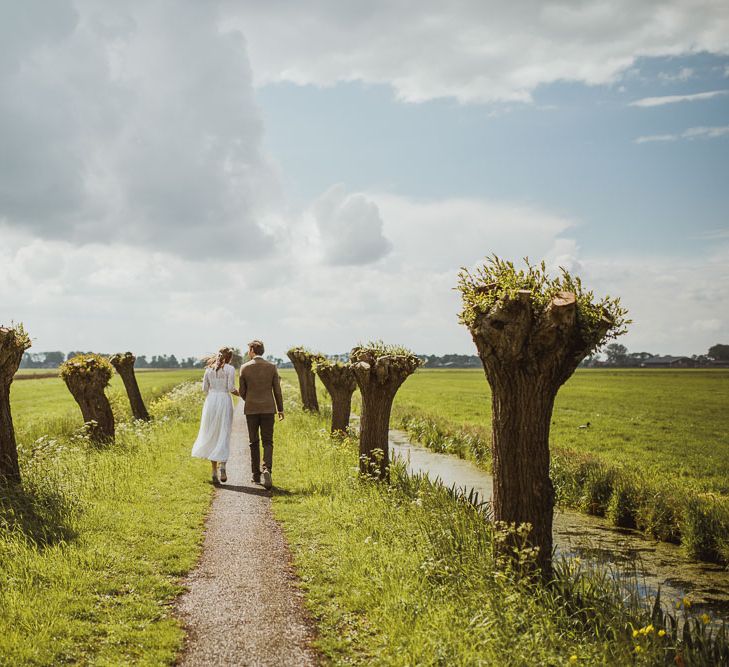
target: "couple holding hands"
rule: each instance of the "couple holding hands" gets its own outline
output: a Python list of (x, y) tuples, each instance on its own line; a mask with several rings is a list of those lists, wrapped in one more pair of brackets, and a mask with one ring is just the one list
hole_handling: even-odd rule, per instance
[[(276, 365), (263, 358), (264, 346), (260, 340), (253, 340), (248, 345), (249, 361), (241, 366), (239, 377), (239, 390), (235, 386), (235, 370), (231, 364), (233, 349), (225, 347), (209, 360), (204, 374), (202, 388), (206, 394), (198, 436), (192, 448), (192, 457), (209, 459), (212, 464), (212, 483), (227, 482), (226, 463), (229, 457), (233, 414), (232, 395), (237, 395), (243, 400), (249, 438), (252, 477), (251, 481), (268, 489), (272, 487), (272, 466), (274, 421), (277, 413), (279, 420), (284, 419), (284, 412), (280, 380)], [(263, 442), (263, 467), (261, 463), (260, 446)]]

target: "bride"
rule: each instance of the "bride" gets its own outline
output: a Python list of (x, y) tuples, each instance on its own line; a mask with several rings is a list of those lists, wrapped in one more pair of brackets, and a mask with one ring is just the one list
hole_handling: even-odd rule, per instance
[(209, 359), (204, 375), (202, 389), (207, 394), (203, 408), (199, 432), (191, 453), (193, 457), (209, 459), (212, 465), (212, 483), (227, 482), (226, 465), (229, 455), (229, 446), (232, 427), (233, 409), (231, 395), (239, 395), (235, 387), (235, 370), (230, 364), (233, 354), (232, 348), (222, 347), (217, 354)]

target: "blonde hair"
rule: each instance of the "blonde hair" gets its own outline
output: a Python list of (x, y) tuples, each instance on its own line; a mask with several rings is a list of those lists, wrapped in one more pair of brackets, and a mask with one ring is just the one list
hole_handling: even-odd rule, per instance
[(228, 347), (221, 347), (217, 354), (208, 356), (206, 366), (209, 368), (214, 368), (216, 371), (221, 369), (225, 364), (231, 361), (233, 354), (232, 348)]

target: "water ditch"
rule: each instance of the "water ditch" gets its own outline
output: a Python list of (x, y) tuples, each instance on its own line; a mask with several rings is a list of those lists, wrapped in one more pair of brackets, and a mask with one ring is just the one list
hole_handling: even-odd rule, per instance
[[(695, 612), (708, 612), (715, 621), (729, 619), (729, 572), (719, 565), (688, 561), (678, 546), (651, 540), (638, 531), (613, 527), (606, 520), (555, 507), (553, 526), (554, 543), (557, 555), (576, 556), (591, 562), (611, 566), (618, 574), (635, 573), (641, 593), (652, 596), (660, 588), (662, 600), (667, 603), (688, 597)], [(404, 461), (410, 474), (427, 474), (431, 480), (439, 479), (443, 485), (460, 489), (467, 493), (473, 489), (482, 500), (490, 500), (492, 495), (492, 476), (472, 463), (452, 455), (441, 454), (410, 442), (405, 432), (392, 429), (389, 434), (392, 456)]]

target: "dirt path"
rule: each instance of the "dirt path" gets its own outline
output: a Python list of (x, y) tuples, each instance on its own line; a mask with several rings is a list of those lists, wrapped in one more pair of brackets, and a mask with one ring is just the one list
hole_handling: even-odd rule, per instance
[(280, 528), (272, 516), (270, 493), (250, 481), (247, 435), (242, 406), (239, 402), (234, 413), (231, 459), (228, 464), (228, 482), (217, 490), (207, 521), (203, 555), (199, 564), (186, 581), (188, 591), (181, 599), (178, 610), (188, 633), (186, 647), (178, 663), (186, 666), (217, 665), (281, 665), (304, 666), (318, 664), (311, 646), (311, 624), (304, 610), (302, 597), (289, 563), (289, 551)]

